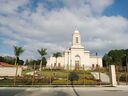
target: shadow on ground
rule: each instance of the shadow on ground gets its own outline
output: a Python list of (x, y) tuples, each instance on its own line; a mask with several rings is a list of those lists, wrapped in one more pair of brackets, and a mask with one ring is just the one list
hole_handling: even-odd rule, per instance
[(22, 90), (21, 88), (20, 90), (14, 89), (11, 90), (9, 89), (4, 90), (6, 89), (1, 89), (0, 92), (0, 96), (15, 96), (17, 94), (21, 93), (25, 91), (24, 89)]
[(55, 89), (57, 88), (53, 89), (49, 89), (47, 90), (37, 89), (39, 88), (35, 89), (26, 89), (28, 90), (24, 89), (20, 88), (22, 89), (12, 89), (14, 88), (10, 89), (0, 89), (0, 96), (80, 96), (77, 92), (74, 86), (68, 90), (70, 90), (71, 91), (66, 90), (68, 91), (61, 89)]
[(74, 86), (72, 86), (73, 90), (76, 95), (76, 96), (80, 96), (76, 90), (75, 90)]

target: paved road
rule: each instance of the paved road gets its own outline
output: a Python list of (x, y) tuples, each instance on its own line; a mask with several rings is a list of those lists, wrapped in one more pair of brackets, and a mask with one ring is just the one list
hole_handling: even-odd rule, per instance
[(16, 88), (7, 88), (1, 87), (0, 90), (0, 96), (128, 96), (128, 86), (124, 86), (126, 87), (115, 87), (117, 88), (113, 87), (74, 87), (76, 88), (68, 87), (55, 87), (51, 88), (53, 87), (37, 88), (26, 88), (28, 87), (23, 88), (17, 87), (19, 88), (14, 87)]

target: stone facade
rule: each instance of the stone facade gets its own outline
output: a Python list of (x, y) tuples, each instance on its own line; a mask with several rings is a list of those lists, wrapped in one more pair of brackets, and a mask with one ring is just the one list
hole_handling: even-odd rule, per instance
[[(90, 55), (90, 51), (85, 50), (85, 49), (81, 44), (81, 39), (80, 32), (77, 30), (75, 30), (72, 37), (72, 44), (71, 48), (70, 48), (66, 50), (65, 51), (62, 57), (58, 57), (56, 61), (56, 58), (51, 56), (47, 61), (47, 67), (49, 68), (53, 67), (51, 68), (62, 68), (71, 70), (76, 69), (89, 69), (93, 67), (94, 68), (98, 66), (102, 67), (102, 57), (100, 56), (92, 56)], [(56, 63), (57, 60), (57, 65)]]

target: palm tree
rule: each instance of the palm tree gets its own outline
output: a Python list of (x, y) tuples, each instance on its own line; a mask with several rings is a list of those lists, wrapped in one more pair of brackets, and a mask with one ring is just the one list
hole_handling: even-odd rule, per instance
[(22, 47), (14, 46), (14, 53), (16, 58), (15, 61), (16, 71), (14, 79), (14, 85), (15, 85), (17, 73), (18, 71), (18, 63), (19, 57), (24, 51)]
[(55, 57), (56, 59), (56, 63), (55, 68), (57, 64), (57, 58), (63, 56), (62, 55), (61, 52), (55, 52), (57, 53), (53, 53), (53, 57)]
[(25, 51), (21, 48), (23, 47), (14, 46), (14, 53), (16, 58), (15, 61), (15, 65), (17, 65), (17, 60), (18, 62), (19, 56)]
[(47, 51), (47, 49), (42, 48), (39, 50), (40, 49), (37, 50), (38, 52), (41, 56), (40, 69), (39, 69), (41, 72), (42, 68), (42, 61), (45, 55), (47, 55), (46, 49)]

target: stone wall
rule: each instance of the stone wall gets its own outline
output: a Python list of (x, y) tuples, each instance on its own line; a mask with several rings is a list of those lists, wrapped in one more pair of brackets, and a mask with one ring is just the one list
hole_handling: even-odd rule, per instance
[[(0, 76), (15, 76), (16, 71), (16, 67), (0, 67)], [(18, 70), (17, 75), (20, 76), (22, 75), (22, 67), (18, 67)]]

